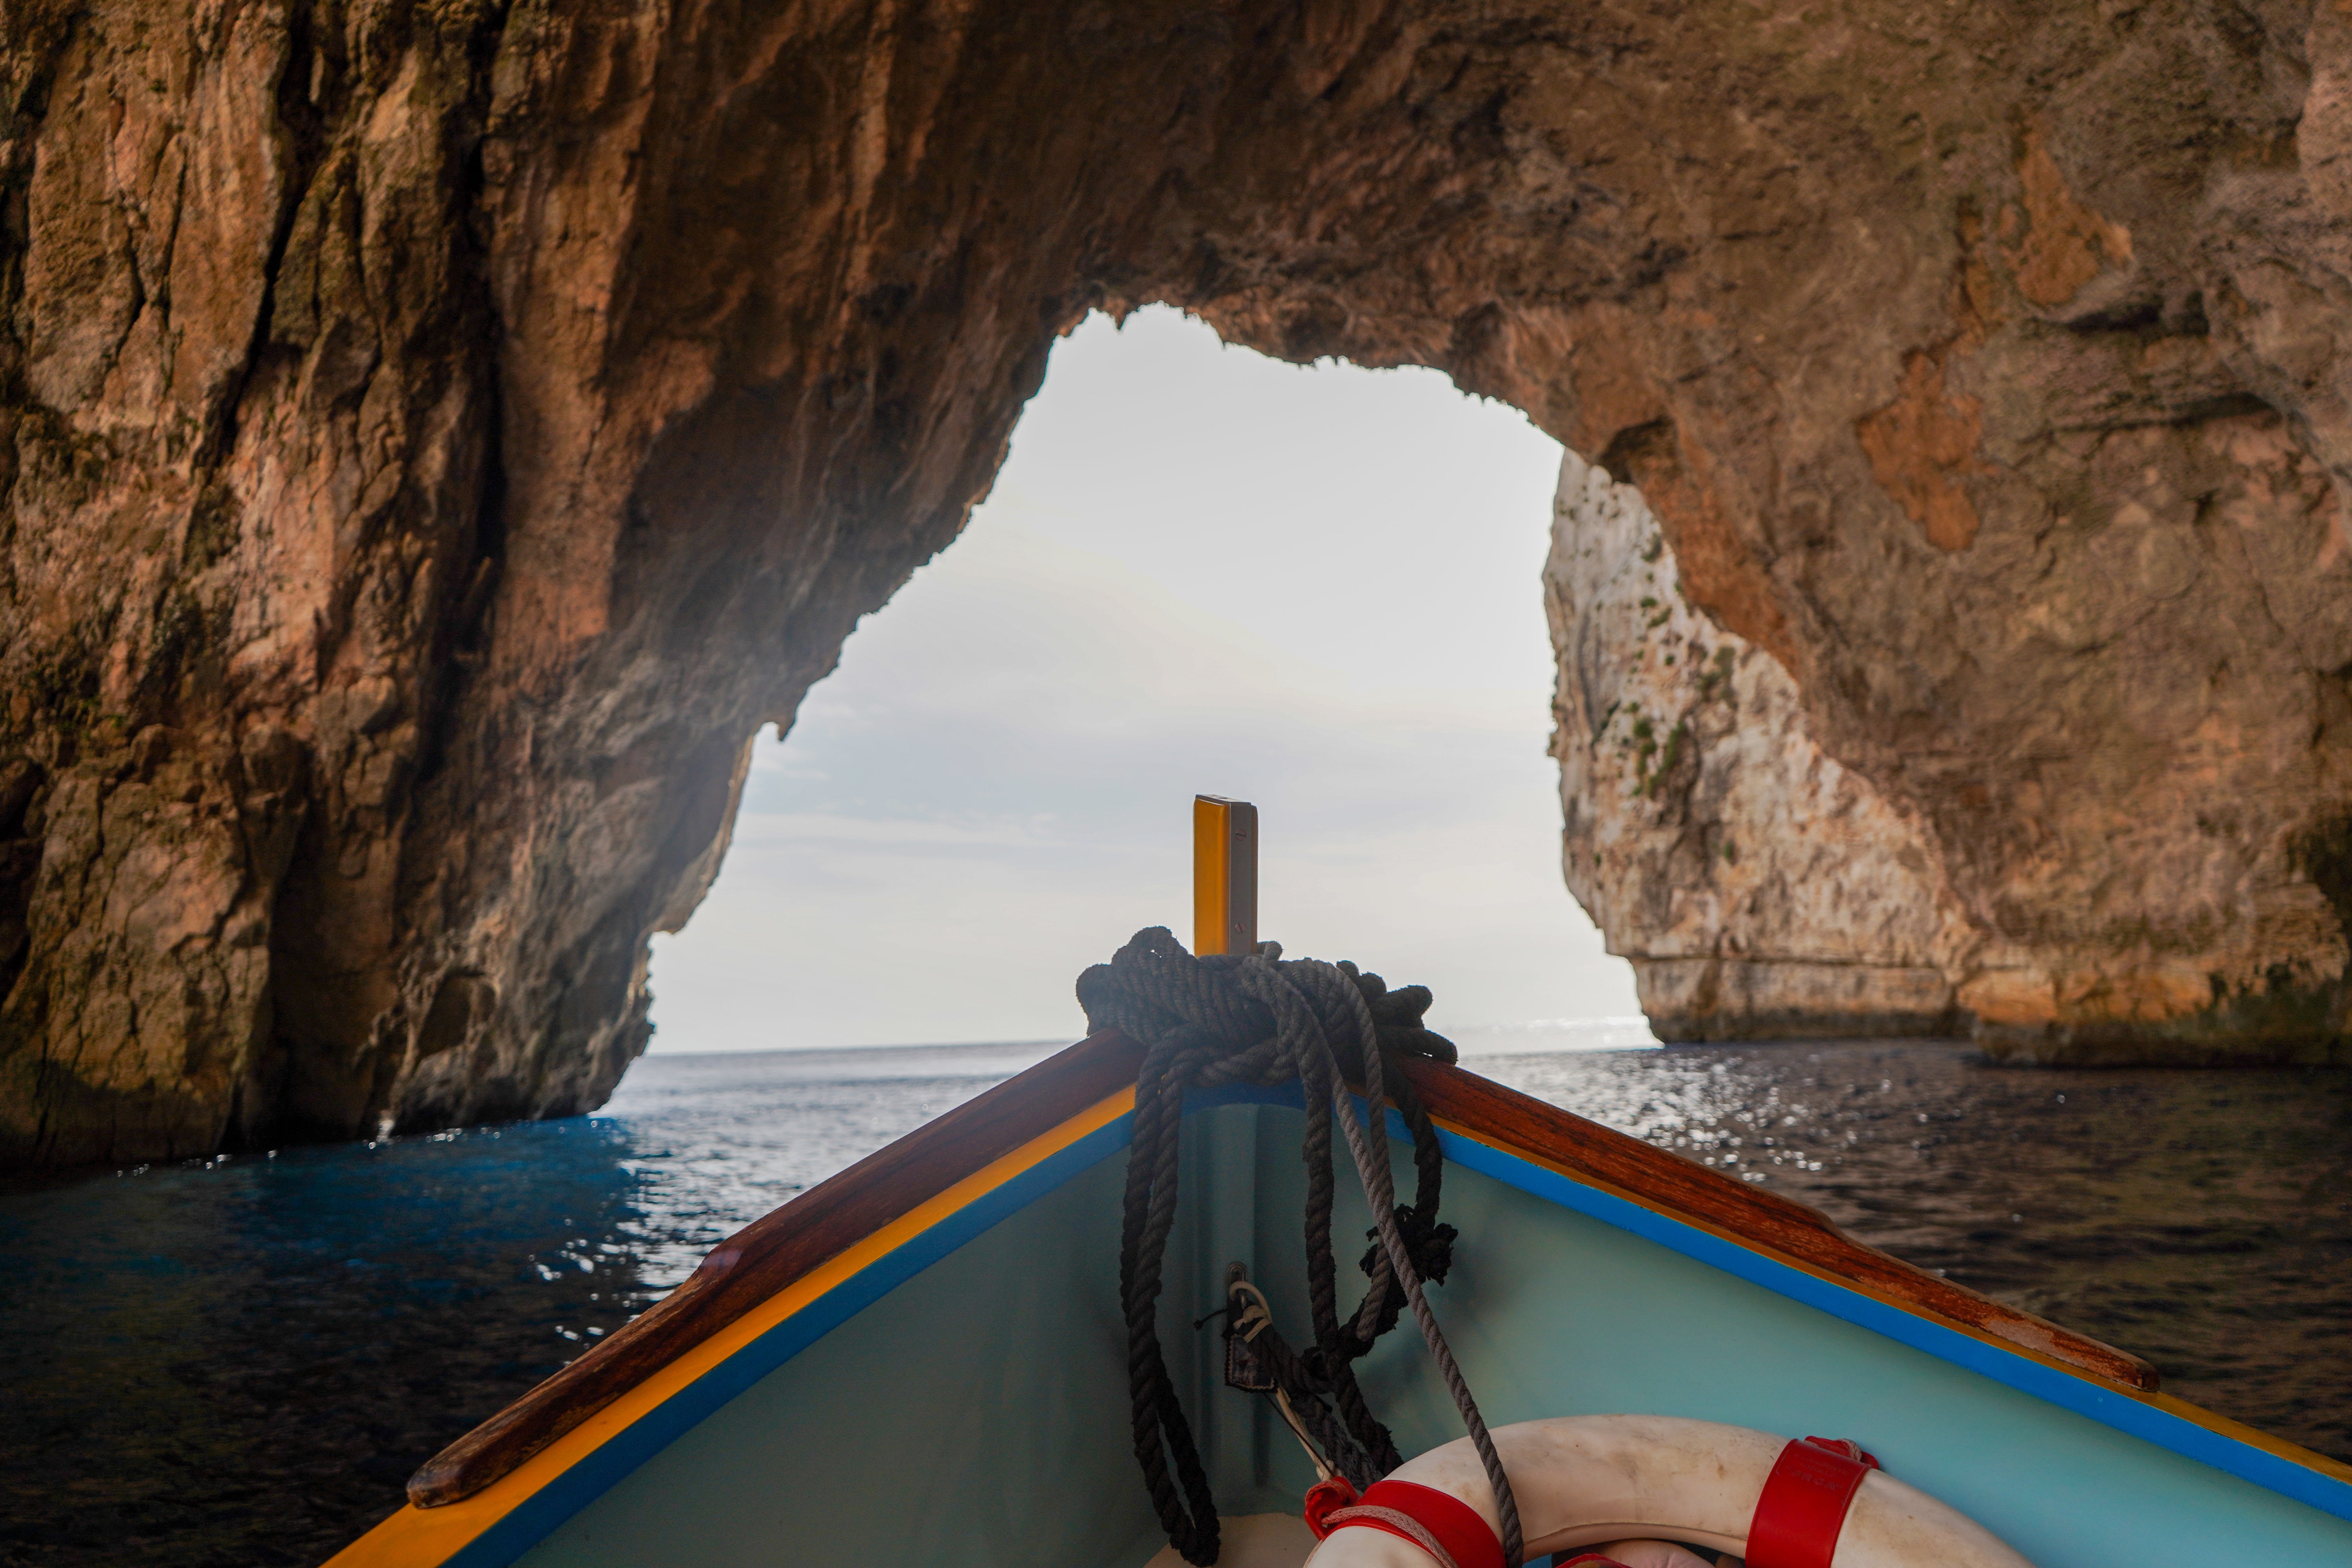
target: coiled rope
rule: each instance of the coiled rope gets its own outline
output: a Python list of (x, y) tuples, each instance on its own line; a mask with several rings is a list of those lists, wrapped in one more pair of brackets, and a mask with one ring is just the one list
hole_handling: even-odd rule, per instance
[[(1518, 1564), (1522, 1547), (1519, 1516), (1500, 1458), (1424, 1295), (1423, 1281), (1444, 1282), (1455, 1231), (1435, 1222), (1443, 1164), (1434, 1130), (1403, 1077), (1385, 1070), (1391, 1052), (1454, 1058), (1452, 1044), (1420, 1026), (1432, 995), (1423, 986), (1391, 990), (1351, 964), (1282, 959), (1274, 942), (1251, 954), (1193, 956), (1164, 928), (1149, 928), (1077, 981), (1077, 994), (1094, 1029), (1116, 1028), (1147, 1048), (1139, 1074), (1122, 1227), (1119, 1287), (1128, 1331), (1135, 1453), (1170, 1541), (1189, 1563), (1207, 1568), (1219, 1557), (1218, 1519), (1208, 1479), (1164, 1359), (1156, 1324), (1166, 1247), (1176, 1215), (1183, 1091), (1243, 1080), (1268, 1086), (1298, 1079), (1306, 1110), (1306, 1252), (1315, 1345), (1300, 1353), (1262, 1323), (1253, 1325), (1248, 1346), (1328, 1465), (1360, 1491), (1401, 1464), (1391, 1434), (1370, 1413), (1351, 1367), (1409, 1307), (1479, 1455), (1496, 1500), (1507, 1564)], [(1330, 1226), (1334, 1188), (1330, 1130), (1335, 1112), (1374, 1218), (1373, 1245), (1362, 1262), (1371, 1286), (1346, 1323), (1339, 1318)], [(1414, 1138), (1417, 1183), (1414, 1205), (1396, 1205), (1385, 1137), (1368, 1134), (1348, 1085), (1352, 1076), (1375, 1113), (1392, 1097)]]

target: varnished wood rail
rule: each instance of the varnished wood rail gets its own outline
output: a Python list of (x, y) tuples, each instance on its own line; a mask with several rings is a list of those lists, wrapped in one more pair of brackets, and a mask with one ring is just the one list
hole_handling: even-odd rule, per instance
[(2137, 1390), (2152, 1393), (2159, 1386), (2157, 1370), (2143, 1359), (2000, 1302), (1853, 1239), (1818, 1210), (1454, 1067), (1413, 1058), (1406, 1062), (1408, 1075), (1433, 1118), (1543, 1163), (1612, 1188), (1641, 1203), (1865, 1289)]
[(1105, 1032), (1090, 1037), (962, 1104), (789, 1201), (725, 1240), (677, 1289), (425, 1463), (407, 1483), (410, 1501), (427, 1508), (456, 1501), (490, 1485), (645, 1378), (871, 1233), (1133, 1082), (1142, 1051), (1123, 1037)]
[[(1142, 1052), (1121, 1035), (1098, 1033), (943, 1115), (784, 1204), (726, 1240), (670, 1295), (428, 1461), (408, 1482), (409, 1500), (425, 1509), (455, 1501), (494, 1483), (625, 1392), (856, 1243), (1133, 1081)], [(1406, 1069), (1432, 1114), (1443, 1123), (1796, 1264), (2134, 1390), (2154, 1391), (2157, 1373), (2142, 1359), (2000, 1303), (1853, 1240), (1814, 1209), (1453, 1067), (1414, 1058)]]

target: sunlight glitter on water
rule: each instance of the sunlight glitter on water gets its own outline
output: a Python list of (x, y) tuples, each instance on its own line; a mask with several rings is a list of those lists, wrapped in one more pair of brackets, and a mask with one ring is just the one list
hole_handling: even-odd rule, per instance
[(1667, 1048), (1658, 1051), (1479, 1059), (1480, 1073), (1817, 1207), (1854, 1237), (1973, 1289), (2143, 1355), (2158, 1365), (2167, 1391), (2334, 1456), (2352, 1453), (2352, 1074), (2318, 1071), (2000, 1068), (1958, 1041), (1864, 1041)]
[(599, 1118), (629, 1129), (632, 1151), (623, 1164), (635, 1183), (634, 1237), (644, 1289), (657, 1292), (675, 1287), (726, 1235), (917, 1126), (1061, 1049), (1064, 1042), (1017, 1042), (967, 1047), (905, 1047), (648, 1057), (634, 1067)]
[(1465, 1063), (1493, 1057), (1573, 1051), (1580, 1052), (1654, 1049), (1661, 1046), (1644, 1016), (1636, 1016), (1591, 1019), (1562, 1019), (1449, 1028), (1444, 1032), (1454, 1042)]
[[(602, 1115), (33, 1183), (0, 1192), (0, 1373), (12, 1441), (0, 1443), (0, 1563), (62, 1568), (150, 1560), (199, 1568), (314, 1563), (394, 1507), (415, 1465), (659, 1298), (726, 1235), (883, 1144), (1050, 1053), (1051, 1044), (646, 1058)], [(1472, 1068), (1488, 1077), (1822, 1208), (1861, 1240), (2154, 1359), (2172, 1391), (2325, 1452), (2352, 1449), (2352, 1074), (1995, 1069), (1953, 1041), (1691, 1047), (1590, 1043), (1628, 1022), (1457, 1033)], [(74, 1477), (72, 1507), (59, 1507), (58, 1476)]]

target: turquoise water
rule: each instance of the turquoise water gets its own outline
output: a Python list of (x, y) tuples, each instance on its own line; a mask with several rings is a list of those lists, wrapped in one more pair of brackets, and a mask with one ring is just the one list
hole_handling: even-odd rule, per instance
[[(646, 1058), (599, 1116), (15, 1185), (0, 1200), (0, 1568), (137, 1563), (179, 1565), (313, 1564), (394, 1507), (415, 1465), (660, 1296), (723, 1235), (867, 1152), (1037, 1058), (1046, 1047), (1016, 1046)], [(2352, 1077), (2302, 1073), (2052, 1072), (1988, 1068), (1959, 1046), (1930, 1042), (1549, 1052), (1513, 1050), (1542, 1037), (1476, 1037), (1476, 1070), (1820, 1205), (1865, 1240), (2155, 1359), (2174, 1391), (2327, 1452), (2352, 1449)]]

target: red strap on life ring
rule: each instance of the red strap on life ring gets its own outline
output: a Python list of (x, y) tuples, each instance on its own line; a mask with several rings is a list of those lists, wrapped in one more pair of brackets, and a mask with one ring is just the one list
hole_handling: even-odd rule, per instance
[(1448, 1493), (1415, 1483), (1392, 1479), (1377, 1481), (1358, 1499), (1346, 1480), (1336, 1477), (1317, 1485), (1307, 1495), (1304, 1518), (1319, 1541), (1339, 1529), (1353, 1526), (1381, 1530), (1428, 1550), (1433, 1547), (1443, 1568), (1505, 1568), (1501, 1542), (1477, 1511)]
[(1851, 1441), (1810, 1436), (1790, 1442), (1783, 1448), (1761, 1491), (1748, 1530), (1745, 1560), (1748, 1568), (1830, 1568), (1842, 1527), (1854, 1495), (1869, 1470), (1880, 1468), (1877, 1460)]

